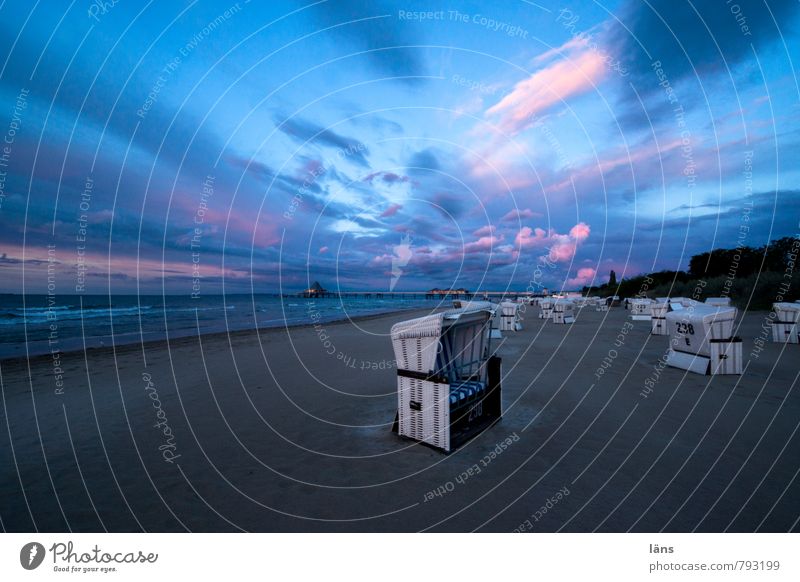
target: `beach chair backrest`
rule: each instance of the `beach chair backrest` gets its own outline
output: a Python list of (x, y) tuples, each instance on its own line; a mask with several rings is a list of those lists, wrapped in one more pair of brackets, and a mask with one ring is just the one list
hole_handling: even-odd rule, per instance
[(705, 299), (705, 304), (715, 306), (719, 306), (723, 307), (730, 306), (731, 302), (729, 297), (709, 297)]
[(451, 384), (468, 379), (475, 379), (484, 380), (485, 372), (485, 366), (489, 353), (490, 331), (491, 331), (489, 313), (484, 311), (464, 319), (445, 326), (441, 335), (437, 357), (437, 373), (447, 379)]
[(392, 342), (398, 369), (408, 370), (413, 372), (428, 373), (435, 368), (439, 342), (443, 325), (443, 314), (440, 313), (395, 324), (391, 331)]
[(649, 304), (650, 312), (653, 317), (665, 317), (669, 307), (669, 304), (665, 302), (656, 302)]
[(784, 302), (778, 302), (773, 304), (773, 311), (775, 312), (777, 321), (787, 323), (792, 323), (800, 321), (800, 304)]

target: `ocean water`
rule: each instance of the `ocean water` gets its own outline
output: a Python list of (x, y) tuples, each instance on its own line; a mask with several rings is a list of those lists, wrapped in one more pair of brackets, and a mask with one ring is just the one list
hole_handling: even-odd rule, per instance
[(209, 333), (260, 328), (292, 326), (425, 307), (435, 308), (440, 301), (421, 298), (326, 298), (310, 299), (264, 294), (260, 295), (219, 295), (193, 299), (186, 296), (86, 295), (82, 296), (0, 295), (0, 359), (102, 346), (119, 345), (169, 338), (176, 338)]

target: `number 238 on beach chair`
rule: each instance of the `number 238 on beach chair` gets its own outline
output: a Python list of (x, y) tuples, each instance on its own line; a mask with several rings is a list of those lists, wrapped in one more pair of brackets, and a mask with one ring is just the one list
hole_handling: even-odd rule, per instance
[(668, 365), (701, 374), (742, 374), (742, 343), (740, 338), (732, 336), (737, 309), (733, 307), (714, 307), (699, 303), (680, 310), (669, 312), (666, 317), (667, 325), (670, 335), (670, 348), (667, 359)]
[(401, 436), (416, 440), (446, 452), (450, 452), (500, 419), (501, 415), (500, 358), (490, 354), (491, 310), (466, 307), (398, 323), (392, 327), (391, 336), (398, 369), (397, 374), (398, 413), (393, 429)]

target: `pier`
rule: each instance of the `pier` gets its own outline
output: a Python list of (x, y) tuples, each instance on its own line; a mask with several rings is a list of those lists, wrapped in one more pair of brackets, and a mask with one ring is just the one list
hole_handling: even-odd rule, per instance
[(338, 299), (348, 298), (381, 299), (420, 299), (443, 300), (447, 299), (466, 300), (485, 300), (494, 299), (501, 300), (506, 299), (513, 300), (524, 297), (543, 297), (549, 294), (548, 289), (542, 289), (542, 293), (532, 293), (525, 291), (471, 291), (465, 288), (447, 289), (436, 288), (425, 291), (378, 291), (372, 290), (330, 291), (324, 288), (319, 282), (315, 281), (309, 288), (298, 293), (286, 296), (312, 299), (325, 299), (329, 298)]
[(426, 299), (435, 300), (454, 299), (463, 300), (514, 299), (525, 297), (542, 297), (544, 294), (533, 294), (522, 291), (492, 291), (462, 292), (404, 291), (399, 292), (357, 291), (329, 291), (324, 289), (317, 291), (305, 290), (291, 296), (304, 298), (325, 299), (361, 298), (368, 299), (372, 298), (385, 299)]

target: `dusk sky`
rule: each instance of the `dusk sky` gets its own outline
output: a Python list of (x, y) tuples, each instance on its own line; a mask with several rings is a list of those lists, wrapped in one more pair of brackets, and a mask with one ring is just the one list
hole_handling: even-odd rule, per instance
[(775, 238), (798, 235), (800, 216), (800, 4), (795, 0), (560, 2), (269, 2), (5, 2), (0, 9), (1, 46), (0, 175), (0, 292), (46, 292), (49, 266), (56, 293), (190, 293), (198, 283), (204, 293), (297, 291), (317, 279), (327, 288), (388, 290), (395, 270), (395, 291), (455, 287), (523, 290), (533, 281), (555, 289), (605, 283), (611, 268), (621, 277), (657, 270), (687, 268), (689, 256), (718, 247), (761, 246)]

